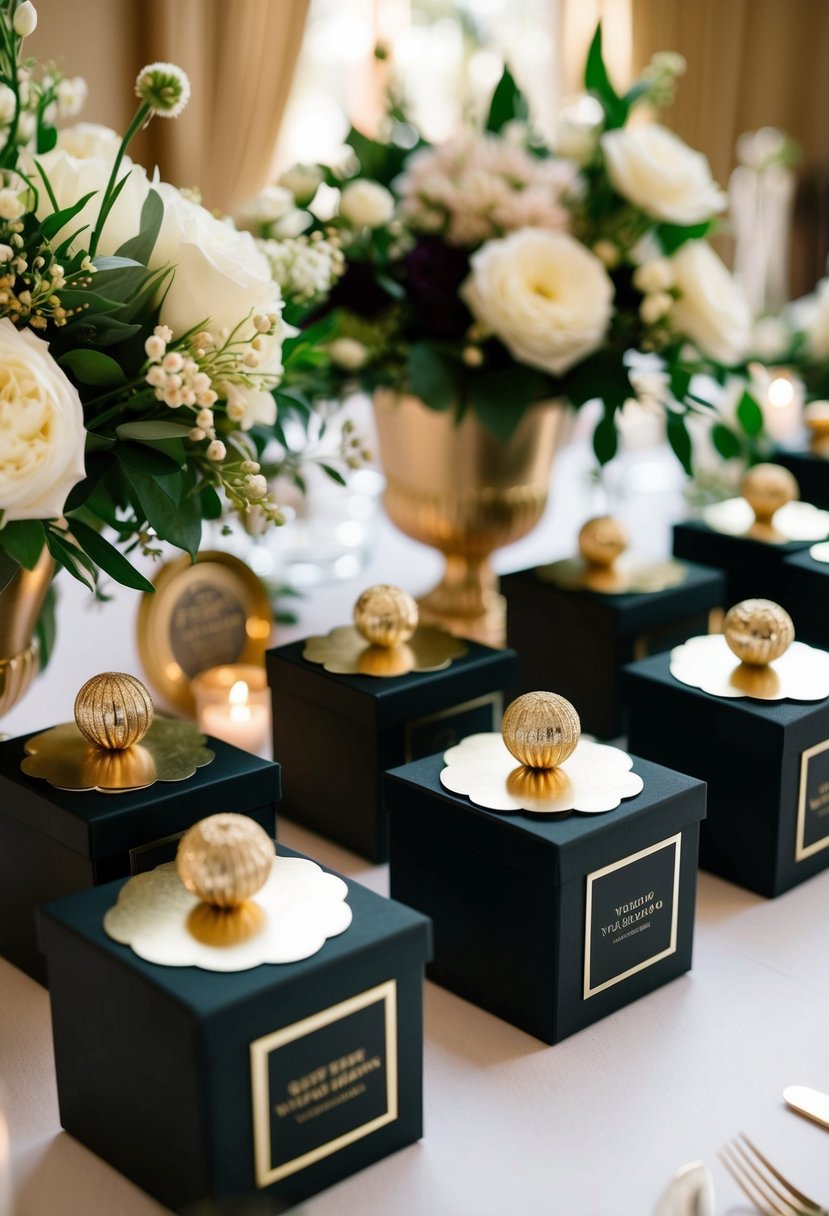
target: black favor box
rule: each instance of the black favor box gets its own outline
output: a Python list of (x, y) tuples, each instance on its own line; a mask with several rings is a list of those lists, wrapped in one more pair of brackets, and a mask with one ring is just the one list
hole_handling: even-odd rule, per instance
[(718, 532), (701, 521), (693, 520), (674, 525), (673, 553), (676, 557), (705, 563), (724, 572), (726, 579), (725, 607), (729, 608), (739, 601), (749, 598), (765, 598), (780, 603), (790, 611), (785, 601), (785, 582), (782, 568), (785, 559), (809, 547), (814, 541), (794, 541), (782, 544), (768, 543), (744, 536), (733, 536)]
[(578, 710), (583, 730), (608, 740), (624, 733), (626, 721), (621, 690), (622, 669), (633, 660), (673, 646), (696, 634), (708, 632), (709, 613), (724, 603), (725, 579), (721, 572), (689, 563), (686, 580), (680, 585), (648, 594), (604, 595), (585, 590), (563, 590), (544, 580), (538, 570), (530, 569), (502, 577), (500, 590), (507, 598), (508, 641), (519, 653), (518, 685), (510, 691), (510, 699), (528, 691), (550, 689), (571, 700)]
[(274, 836), (276, 804), (280, 796), (280, 767), (211, 737), (207, 741), (216, 758), (184, 782), (158, 782), (149, 788), (117, 794), (57, 790), (44, 780), (27, 776), (20, 771), (27, 735), (0, 743), (0, 954), (39, 982), (46, 983), (45, 965), (36, 943), (35, 909), (41, 903), (151, 868), (174, 857), (179, 839), (192, 824), (212, 813), (231, 811), (247, 814)]
[(630, 707), (630, 749), (708, 782), (708, 814), (701, 833), (700, 863), (703, 868), (767, 897), (776, 896), (829, 866), (829, 700), (815, 703), (766, 702), (742, 698), (718, 698), (679, 682), (670, 674), (670, 655), (661, 655), (632, 665), (625, 674), (626, 693)]
[(67, 1131), (168, 1207), (182, 1213), (277, 1213), (422, 1136), (422, 970), (431, 948), (429, 921), (412, 911), (348, 881), (352, 925), (308, 960), (232, 973), (152, 965), (109, 938), (102, 928), (103, 915), (117, 901), (118, 882), (62, 899), (41, 909), (38, 926), (48, 965), (60, 1117)]
[(783, 598), (793, 619), (797, 638), (808, 643), (829, 649), (829, 563), (815, 561), (808, 549), (786, 559), (784, 563), (783, 586)]
[(274, 755), (282, 762), (284, 785), (283, 813), (289, 818), (377, 863), (388, 857), (387, 826), (383, 800), (383, 775), (387, 769), (452, 746), (467, 735), (500, 727), (503, 689), (514, 680), (516, 656), (510, 650), (496, 650), (469, 640), (467, 653), (443, 670), (386, 678), (332, 674), (303, 658), (304, 640), (270, 650), (267, 655), (268, 676), (273, 698)]
[(799, 450), (780, 449), (774, 457), (775, 462), (787, 468), (797, 479), (801, 499), (824, 509), (829, 509), (829, 458), (811, 452), (809, 449)]
[(633, 768), (644, 779), (645, 791), (608, 814), (559, 817), (499, 814), (476, 806), (440, 785), (443, 756), (437, 755), (395, 770), (387, 775), (392, 895), (433, 918), (435, 953), (427, 975), (436, 982), (546, 1042), (556, 1043), (687, 971), (691, 966), (699, 824), (705, 813), (705, 787), (701, 782), (636, 759)]

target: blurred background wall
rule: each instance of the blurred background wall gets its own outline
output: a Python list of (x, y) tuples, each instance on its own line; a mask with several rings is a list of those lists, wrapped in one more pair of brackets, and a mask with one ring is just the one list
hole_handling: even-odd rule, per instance
[(347, 128), (346, 113), (360, 128), (371, 129), (379, 119), (392, 68), (373, 54), (378, 42), (389, 48), (416, 118), (431, 138), (441, 138), (490, 90), (506, 58), (532, 100), (540, 125), (549, 135), (560, 100), (578, 90), (585, 51), (598, 18), (603, 20), (608, 61), (620, 85), (657, 50), (678, 50), (689, 62), (676, 102), (662, 117), (689, 142), (709, 155), (716, 178), (725, 184), (734, 165), (738, 134), (769, 125), (783, 128), (800, 146), (791, 293), (807, 291), (823, 271), (829, 246), (829, 3), (825, 0), (37, 0), (41, 23), (31, 42), (33, 55), (60, 59), (66, 72), (85, 76), (91, 92), (83, 117), (123, 129), (132, 111), (132, 80), (142, 64), (157, 59), (178, 61), (190, 74), (194, 96), (184, 116), (175, 122), (155, 122), (136, 147), (134, 155), (179, 185), (200, 185), (207, 204), (224, 210), (268, 181), (278, 164), (333, 155)]

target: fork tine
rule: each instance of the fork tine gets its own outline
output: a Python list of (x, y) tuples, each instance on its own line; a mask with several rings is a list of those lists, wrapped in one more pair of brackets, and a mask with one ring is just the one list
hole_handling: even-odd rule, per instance
[[(797, 1212), (799, 1216), (806, 1216), (798, 1197), (792, 1190), (787, 1187), (784, 1179), (777, 1174), (778, 1181), (783, 1182), (783, 1188), (775, 1184), (775, 1179), (767, 1175), (762, 1164), (757, 1163), (736, 1138), (731, 1145), (732, 1153), (738, 1157), (746, 1170), (754, 1179), (757, 1186), (762, 1188), (769, 1197), (776, 1198), (793, 1211)], [(777, 1171), (772, 1171), (775, 1176)]]
[(819, 1204), (799, 1190), (780, 1173), (744, 1134), (740, 1132), (740, 1138), (756, 1157), (782, 1186), (787, 1189), (797, 1202), (818, 1213), (821, 1209)]
[(788, 1203), (784, 1209), (773, 1199), (768, 1199), (759, 1188), (754, 1177), (748, 1173), (741, 1161), (734, 1155), (731, 1144), (727, 1144), (721, 1151), (719, 1155), (728, 1172), (744, 1194), (763, 1216), (797, 1216), (795, 1211)]

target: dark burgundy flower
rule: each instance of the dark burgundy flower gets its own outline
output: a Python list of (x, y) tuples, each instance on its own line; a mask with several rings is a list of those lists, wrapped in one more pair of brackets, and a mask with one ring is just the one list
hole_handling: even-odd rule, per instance
[(469, 272), (468, 253), (462, 248), (448, 245), (437, 236), (423, 236), (404, 258), (407, 290), (414, 328), (421, 334), (444, 337), (456, 337), (462, 335), (471, 323), (471, 315), (458, 294), (460, 286)]

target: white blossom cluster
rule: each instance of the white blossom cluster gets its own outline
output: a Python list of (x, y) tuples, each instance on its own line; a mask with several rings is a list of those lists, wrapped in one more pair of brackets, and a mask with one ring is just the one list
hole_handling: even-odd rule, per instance
[(0, 151), (12, 137), (16, 145), (32, 147), (37, 128), (37, 113), (42, 106), (43, 122), (53, 126), (57, 118), (66, 118), (76, 116), (87, 98), (87, 83), (80, 77), (60, 79), (48, 73), (38, 79), (25, 69), (21, 69), (18, 74), (19, 110), (15, 124), (16, 102), (14, 90), (6, 84), (0, 84)]
[(268, 261), (273, 278), (280, 288), (283, 298), (301, 305), (306, 304), (327, 293), (345, 270), (345, 259), (340, 244), (316, 231), (311, 235), (280, 240), (264, 239), (257, 242), (259, 248)]
[(522, 146), (490, 133), (468, 132), (440, 146), (419, 150), (408, 160), (405, 172), (395, 183), (401, 199), (400, 215), (415, 230), (440, 233), (452, 244), (470, 246), (527, 227), (566, 231), (570, 222), (567, 202), (581, 193), (582, 185), (578, 169), (571, 161), (534, 156)]

